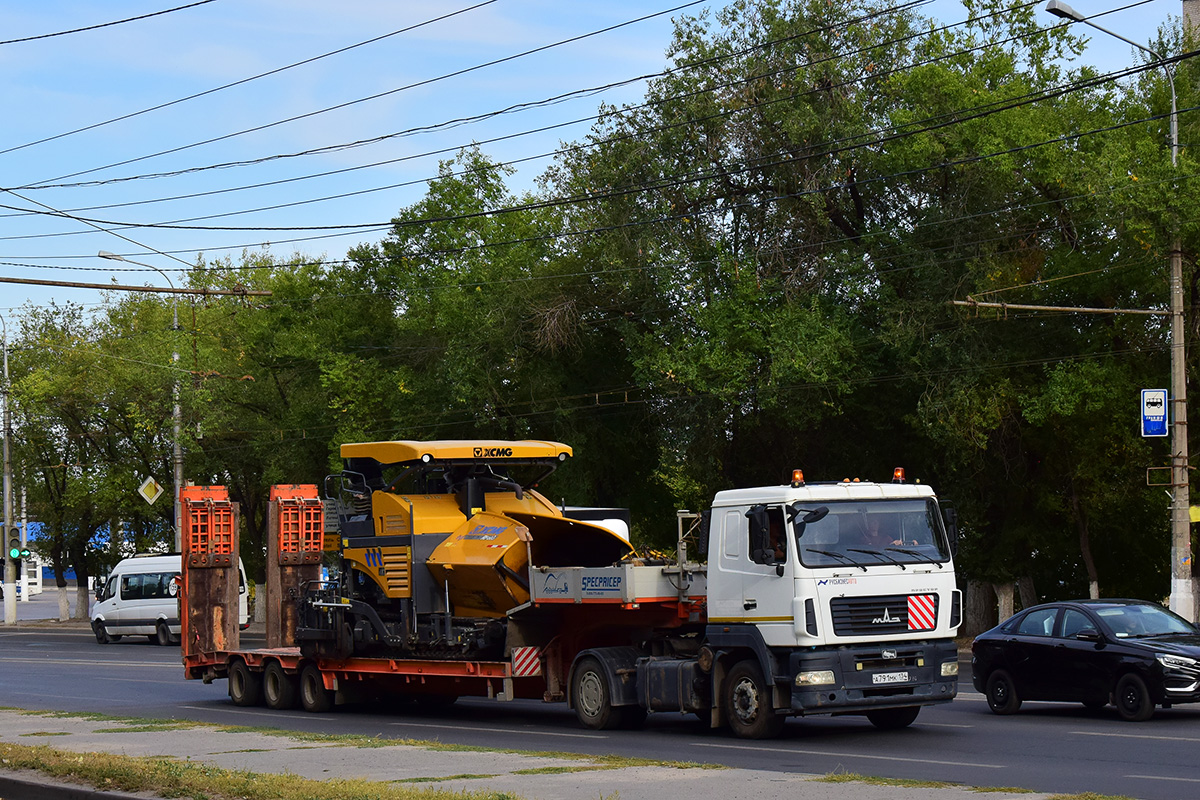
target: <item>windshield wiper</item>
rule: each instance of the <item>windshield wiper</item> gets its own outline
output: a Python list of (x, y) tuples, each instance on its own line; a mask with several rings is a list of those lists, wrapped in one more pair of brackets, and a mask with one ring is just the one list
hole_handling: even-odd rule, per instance
[(806, 552), (810, 552), (825, 555), (843, 560), (843, 561), (861, 569), (865, 572), (868, 571), (866, 566), (852, 559), (841, 553), (813, 548), (805, 548)]
[(872, 555), (888, 561), (899, 566), (902, 570), (906, 570), (906, 566), (896, 559), (878, 550), (853, 548), (847, 548), (849, 552), (857, 552)]
[(944, 569), (944, 564), (926, 554), (917, 551), (903, 548), (891, 547), (886, 549), (904, 553), (927, 563), (931, 563), (937, 565), (939, 569)]

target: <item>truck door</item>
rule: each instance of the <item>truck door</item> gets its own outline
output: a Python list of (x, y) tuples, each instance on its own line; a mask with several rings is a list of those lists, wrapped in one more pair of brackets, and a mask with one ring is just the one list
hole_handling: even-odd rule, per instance
[(721, 605), (725, 613), (714, 613), (714, 588), (710, 582), (709, 593), (710, 614), (757, 626), (768, 645), (788, 646), (795, 643), (792, 612), (794, 543), (788, 543), (784, 511), (782, 505), (761, 505), (723, 514), (723, 543), (721, 555), (721, 570), (728, 582), (728, 593)]

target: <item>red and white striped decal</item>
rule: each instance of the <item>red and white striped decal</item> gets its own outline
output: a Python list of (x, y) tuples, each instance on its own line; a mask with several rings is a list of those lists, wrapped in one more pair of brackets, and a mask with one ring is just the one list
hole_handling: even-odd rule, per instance
[(909, 631), (922, 630), (930, 630), (936, 628), (936, 596), (932, 594), (924, 595), (909, 595), (907, 599), (908, 622), (907, 627)]
[(534, 647), (515, 647), (512, 652), (513, 677), (526, 677), (540, 674), (540, 648)]

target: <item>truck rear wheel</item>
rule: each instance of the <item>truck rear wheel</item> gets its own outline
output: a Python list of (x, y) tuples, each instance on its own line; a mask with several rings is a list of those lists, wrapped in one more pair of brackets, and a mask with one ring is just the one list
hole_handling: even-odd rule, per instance
[(228, 695), (235, 706), (256, 706), (260, 704), (262, 699), (263, 686), (261, 675), (254, 673), (241, 658), (235, 660), (230, 664), (228, 674)]
[(325, 687), (323, 676), (319, 669), (313, 664), (306, 665), (300, 674), (299, 687), (299, 692), (301, 707), (306, 711), (316, 713), (323, 713), (329, 711), (334, 702), (334, 694)]
[(572, 698), (577, 718), (584, 727), (595, 730), (609, 730), (620, 726), (622, 718), (620, 710), (612, 705), (611, 688), (607, 674), (598, 660), (590, 656), (581, 660), (576, 668), (572, 681)]
[(269, 708), (277, 710), (286, 710), (295, 708), (297, 704), (298, 689), (296, 676), (287, 674), (278, 661), (271, 661), (264, 670), (263, 679), (263, 693), (266, 704)]
[(766, 682), (757, 661), (747, 659), (737, 663), (730, 671), (725, 681), (724, 692), (727, 719), (734, 735), (740, 738), (754, 739), (773, 738), (781, 733), (785, 720), (784, 716), (776, 714), (772, 706), (772, 687)]

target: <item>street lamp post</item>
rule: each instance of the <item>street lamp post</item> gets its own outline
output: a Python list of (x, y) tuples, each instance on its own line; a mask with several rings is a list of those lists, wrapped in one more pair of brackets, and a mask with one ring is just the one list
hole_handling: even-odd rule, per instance
[[(176, 552), (182, 552), (181, 515), (180, 497), (183, 484), (183, 458), (181, 446), (181, 408), (179, 375), (177, 370), (173, 388), (173, 417), (174, 435), (173, 452), (174, 472), (173, 476), (174, 486), (174, 548)], [(151, 265), (129, 259), (117, 254), (101, 250), (97, 255), (102, 258), (134, 264), (156, 271), (166, 279), (171, 288), (175, 289), (173, 282), (165, 272)], [(173, 330), (177, 336), (179, 329), (177, 295), (173, 293), (172, 297), (173, 313)], [(178, 370), (179, 353), (176, 339), (172, 359), (173, 366)]]
[[(1188, 462), (1186, 372), (1181, 244), (1176, 224), (1169, 255), (1170, 277), (1171, 339), (1172, 451), (1172, 475), (1173, 501), (1171, 510), (1172, 534), (1172, 577), (1169, 603), (1171, 610), (1191, 621), (1195, 621), (1196, 613), (1191, 570), (1190, 493)], [(1080, 22), (1129, 44), (1153, 57), (1166, 74), (1171, 93), (1170, 134), (1171, 161), (1173, 169), (1177, 168), (1179, 143), (1176, 94), (1173, 71), (1163, 56), (1148, 47), (1094, 23), (1061, 0), (1050, 0), (1046, 7), (1048, 13), (1073, 22)]]

